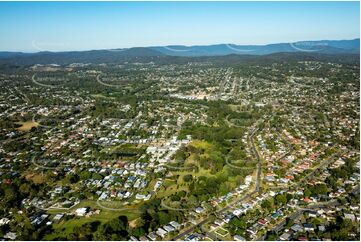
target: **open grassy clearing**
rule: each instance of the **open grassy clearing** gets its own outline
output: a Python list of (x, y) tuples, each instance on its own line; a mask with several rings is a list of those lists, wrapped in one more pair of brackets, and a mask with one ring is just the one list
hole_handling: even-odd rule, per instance
[(217, 235), (219, 235), (223, 237), (227, 236), (229, 233), (227, 230), (221, 227), (220, 227), (214, 231)]
[(21, 127), (17, 128), (17, 130), (22, 131), (29, 131), (30, 129), (34, 127), (38, 127), (40, 124), (38, 122), (30, 121), (26, 121), (24, 122), (16, 122), (16, 124), (22, 125)]
[(184, 162), (184, 167), (190, 167), (189, 170), (191, 170), (191, 167), (195, 165), (198, 165), (197, 160), (195, 158), (195, 154), (190, 154), (190, 155)]
[(91, 96), (97, 99), (108, 99), (115, 100), (116, 98), (117, 97), (108, 96), (101, 94), (92, 94), (89, 96)]
[(228, 105), (232, 111), (238, 111), (242, 109), (242, 105), (238, 105), (230, 104)]
[[(62, 213), (71, 211), (75, 211), (77, 208), (84, 207), (89, 207), (93, 210), (98, 209), (101, 211), (99, 214), (92, 215), (91, 217), (75, 217), (72, 219), (67, 221), (63, 220), (58, 223), (52, 224), (55, 231), (63, 233), (68, 234), (72, 233), (74, 227), (78, 226), (78, 227), (88, 222), (99, 221), (102, 223), (108, 222), (110, 220), (118, 217), (124, 215), (128, 217), (128, 221), (132, 221), (139, 218), (140, 212), (137, 206), (124, 206), (127, 210), (122, 211), (118, 211), (108, 210), (102, 208), (97, 205), (96, 201), (90, 200), (83, 200), (77, 205), (68, 211), (64, 210), (49, 210), (48, 213), (54, 215), (58, 213)], [(53, 233), (44, 238), (47, 240), (51, 240), (56, 237), (56, 233)]]
[(45, 176), (41, 174), (37, 173), (34, 173), (30, 172), (32, 173), (26, 174), (25, 178), (28, 180), (30, 180), (34, 182), (36, 184), (40, 184), (45, 182)]
[(210, 143), (206, 141), (198, 140), (194, 140), (188, 145), (193, 146), (196, 148), (200, 148), (205, 150), (210, 149), (211, 149), (215, 146)]
[(177, 189), (177, 185), (176, 180), (170, 179), (165, 179), (163, 182), (163, 183), (159, 190), (157, 191), (156, 196), (158, 198), (166, 197), (174, 193), (179, 192), (177, 191), (181, 189), (178, 187)]

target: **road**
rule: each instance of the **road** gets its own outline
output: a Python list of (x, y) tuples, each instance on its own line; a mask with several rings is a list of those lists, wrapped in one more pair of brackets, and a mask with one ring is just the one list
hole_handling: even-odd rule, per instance
[(210, 220), (208, 216), (207, 218), (201, 221), (195, 225), (191, 227), (179, 234), (172, 238), (173, 242), (175, 240), (177, 240), (182, 238), (191, 232), (195, 229), (204, 224), (208, 222), (208, 220)]
[(21, 97), (26, 104), (30, 104), (31, 102), (29, 98), (28, 98), (26, 94), (25, 94), (20, 90), (16, 87), (15, 86), (16, 91), (21, 95)]
[(314, 174), (322, 168), (329, 165), (332, 162), (334, 162), (334, 158), (337, 156), (339, 157), (341, 155), (340, 152), (336, 152), (338, 153), (334, 154), (330, 157), (321, 162), (318, 166), (314, 167), (313, 170), (304, 177), (298, 182), (292, 185), (290, 188), (291, 190), (294, 187), (299, 187), (302, 182), (303, 184), (305, 180), (309, 179), (309, 178), (314, 176)]
[(226, 83), (228, 83), (230, 79), (233, 72), (233, 70), (231, 69), (227, 69), (226, 73), (225, 74), (225, 78), (223, 78), (221, 82), (220, 82), (218, 94), (217, 93), (218, 98), (222, 98), (221, 97), (224, 92)]
[(253, 139), (254, 134), (259, 130), (257, 129), (255, 129), (250, 136), (251, 146), (252, 144), (252, 149), (256, 157), (257, 161), (257, 168), (256, 185), (255, 192), (259, 192), (260, 185), (261, 173), (261, 163), (262, 163), (258, 152), (255, 146)]
[[(195, 225), (189, 228), (176, 236), (171, 240), (175, 240), (180, 239), (182, 238), (191, 232), (195, 229), (199, 227), (208, 222), (209, 222), (210, 218), (208, 217), (207, 217)], [(243, 196), (243, 197), (236, 201), (217, 211), (215, 212), (218, 213), (222, 213), (232, 208), (235, 204), (243, 202), (243, 201), (248, 199), (253, 195), (257, 193), (258, 192), (254, 191), (250, 193)]]
[[(283, 228), (286, 224), (288, 220), (295, 220), (305, 212), (313, 211), (317, 211), (318, 209), (327, 207), (332, 206), (336, 206), (340, 204), (337, 200), (332, 200), (328, 202), (319, 203), (310, 205), (304, 208), (299, 208), (294, 212), (288, 216), (280, 222), (274, 226), (269, 231), (277, 232), (283, 229)], [(265, 239), (265, 235), (267, 234), (264, 234), (255, 239), (257, 241), (261, 241)]]
[(222, 240), (218, 238), (216, 234), (211, 231), (207, 231), (207, 230), (203, 228), (203, 226), (200, 227), (201, 231), (205, 234), (205, 236), (213, 240), (214, 241), (219, 241)]
[[(288, 216), (283, 220), (272, 228), (271, 231), (280, 231), (286, 223), (288, 218), (289, 219), (294, 220), (298, 218), (303, 212), (310, 211), (316, 211), (321, 208), (334, 207), (340, 205), (340, 202), (335, 199), (332, 200), (327, 202), (321, 202), (314, 204), (308, 205), (307, 207), (303, 208), (298, 208), (295, 212)], [(265, 234), (261, 236), (259, 236), (256, 240), (256, 241), (260, 241), (265, 239), (265, 235), (267, 235)], [(360, 186), (356, 186), (351, 192), (358, 191), (360, 190)]]
[[(273, 227), (271, 231), (278, 231), (283, 228), (287, 221), (287, 219), (291, 219), (293, 220), (300, 216), (303, 212), (312, 210), (323, 207), (329, 206), (331, 205), (335, 206), (339, 203), (336, 201), (332, 201), (324, 203), (320, 203), (313, 205), (311, 205), (306, 208), (301, 208), (287, 217), (278, 224)], [(340, 153), (336, 153), (321, 163), (313, 169), (313, 170), (297, 183), (292, 185), (290, 188), (299, 186), (300, 184), (311, 177), (313, 177), (317, 171), (333, 162), (335, 157), (339, 155), (340, 155)], [(264, 240), (264, 234), (256, 239), (257, 241)], [(255, 151), (254, 143), (253, 141), (252, 144)], [(258, 155), (258, 151), (254, 153)], [(259, 173), (256, 175), (260, 175), (260, 171)], [(259, 181), (257, 183), (259, 186)], [(259, 158), (259, 156), (256, 157)]]
[(287, 217), (279, 224), (275, 226), (272, 230), (273, 231), (278, 231), (283, 228), (283, 227), (286, 223), (288, 219), (293, 220), (297, 219), (297, 218), (305, 212), (316, 211), (318, 210), (316, 209), (324, 208), (330, 206), (336, 206), (340, 204), (337, 200), (334, 200), (324, 203), (315, 204), (308, 206), (304, 208), (300, 208), (296, 211)]
[[(261, 161), (260, 156), (255, 146), (253, 138), (255, 134), (259, 129), (255, 128), (249, 137), (251, 142), (252, 148), (258, 162), (257, 166), (256, 185), (254, 191), (245, 195), (238, 200), (215, 212), (218, 213), (222, 213), (230, 209), (232, 209), (235, 204), (240, 203), (248, 199), (252, 196), (260, 192), (261, 171), (262, 173), (261, 166)], [(272, 231), (276, 231), (281, 229), (286, 223), (288, 219), (294, 219), (301, 215), (305, 211), (323, 207), (330, 206), (330, 202), (326, 203), (318, 204), (305, 208), (301, 208), (296, 211), (283, 220), (278, 224), (272, 228)], [(314, 175), (316, 171), (332, 162), (335, 156), (340, 154), (336, 153), (333, 156), (322, 162), (316, 167), (299, 182), (293, 185), (292, 187), (299, 185), (300, 183)], [(210, 221), (209, 216), (195, 225), (189, 228), (183, 232), (174, 237), (172, 240), (177, 240), (182, 238), (191, 232), (195, 229), (201, 226)], [(257, 240), (263, 240), (263, 236), (257, 238)], [(331, 201), (337, 206), (337, 201)]]

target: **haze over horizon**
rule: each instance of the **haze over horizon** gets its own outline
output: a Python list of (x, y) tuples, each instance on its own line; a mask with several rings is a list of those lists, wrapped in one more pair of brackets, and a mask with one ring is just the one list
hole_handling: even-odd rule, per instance
[(258, 45), (318, 40), (338, 40), (359, 38), (360, 33), (359, 12), (359, 2), (219, 2), (90, 2), (0, 2), (0, 51), (20, 51), (27, 52), (50, 51), (79, 51), (86, 50), (175, 45), (209, 45), (227, 43), (242, 45)]
[[(238, 46), (264, 46), (282, 44), (288, 44), (292, 47), (291, 43), (305, 42), (305, 43), (309, 42), (313, 42), (332, 41), (345, 41), (360, 40), (360, 38), (347, 39), (343, 38), (344, 39), (324, 39), (316, 40), (318, 39), (312, 40), (300, 40), (292, 42), (287, 42), (283, 41), (283, 42), (259, 44), (245, 44), (241, 45), (232, 43), (212, 43), (201, 45), (203, 44), (187, 45), (175, 44), (163, 45), (141, 46), (135, 46), (123, 47), (116, 48), (118, 47), (110, 48), (89, 49), (73, 50), (51, 50), (41, 49), (36, 46), (34, 47), (39, 49), (37, 49), (31, 51), (27, 51), (17, 50), (13, 51), (9, 50), (1, 50), (0, 48), (0, 52), (17, 52), (26, 53), (33, 54), (31, 53), (50, 52), (55, 52), (53, 53), (62, 52), (75, 52), (103, 50), (129, 49), (136, 48), (151, 48), (153, 49), (157, 47), (187, 47), (189, 48), (201, 46), (212, 46), (221, 45), (232, 46), (226, 48), (233, 48), (231, 47), (235, 45)], [(177, 51), (177, 50), (177, 48), (171, 48), (170, 51)], [(182, 51), (182, 49), (179, 49), (178, 51)]]

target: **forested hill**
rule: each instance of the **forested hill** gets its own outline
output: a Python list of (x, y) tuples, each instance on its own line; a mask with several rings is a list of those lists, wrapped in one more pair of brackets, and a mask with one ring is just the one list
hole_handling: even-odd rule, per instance
[(52, 64), (65, 65), (73, 63), (90, 63), (94, 64), (109, 63), (139, 62), (180, 63), (203, 61), (234, 63), (253, 61), (268, 60), (274, 61), (281, 60), (325, 60), (330, 59), (340, 61), (356, 61), (359, 59), (360, 45), (360, 39), (353, 40), (331, 41), (310, 41), (296, 42), (292, 44), (277, 44), (258, 46), (245, 46), (225, 44), (205, 46), (193, 46), (189, 47), (181, 46), (149, 47), (139, 47), (124, 49), (94, 50), (86, 51), (52, 52), (23, 53), (21, 52), (0, 52), (0, 65), (4, 66), (29, 66), (37, 64)]
[(354, 39), (352, 40), (332, 40), (310, 41), (302, 41), (291, 43), (281, 43), (262, 45), (246, 45), (224, 44), (201, 46), (184, 46), (180, 45), (151, 47), (150, 48), (167, 55), (178, 56), (216, 56), (233, 54), (242, 55), (265, 55), (282, 52), (292, 52), (290, 53), (299, 52), (317, 53), (332, 54), (358, 54), (360, 50), (360, 39)]
[[(29, 53), (22, 53), (24, 54), (17, 53), (13, 56), (7, 52), (0, 53), (0, 64), (21, 65), (46, 64), (58, 64), (60, 65), (74, 63), (112, 63), (128, 61), (135, 61), (139, 59), (143, 61), (150, 61), (155, 58), (165, 55), (157, 51), (146, 48), (131, 48), (129, 49), (100, 50), (82, 51), (60, 52), (40, 52), (31, 54)], [(2, 58), (1, 56), (6, 56)]]

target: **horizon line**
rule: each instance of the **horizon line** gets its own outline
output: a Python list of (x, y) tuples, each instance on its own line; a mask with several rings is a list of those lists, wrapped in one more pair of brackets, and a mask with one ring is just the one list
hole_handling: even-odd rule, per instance
[(189, 48), (192, 47), (207, 46), (224, 45), (247, 46), (264, 46), (276, 44), (292, 44), (302, 42), (309, 42), (332, 41), (345, 41), (360, 40), (360, 36), (353, 38), (346, 39), (348, 38), (334, 39), (323, 39), (307, 40), (303, 40), (284, 42), (275, 42), (264, 44), (243, 44), (225, 43), (203, 44), (186, 45), (180, 44), (155, 45), (143, 46), (122, 47), (112, 48), (87, 49), (69, 50), (62, 50), (58, 51), (48, 50), (29, 51), (21, 50), (0, 50), (0, 52), (7, 52), (11, 53), (11, 52), (15, 53), (15, 52), (27, 54), (32, 54), (48, 52), (52, 53), (73, 52), (97, 51), (106, 50), (126, 50), (136, 48), (148, 48), (165, 47), (169, 47), (180, 46)]

